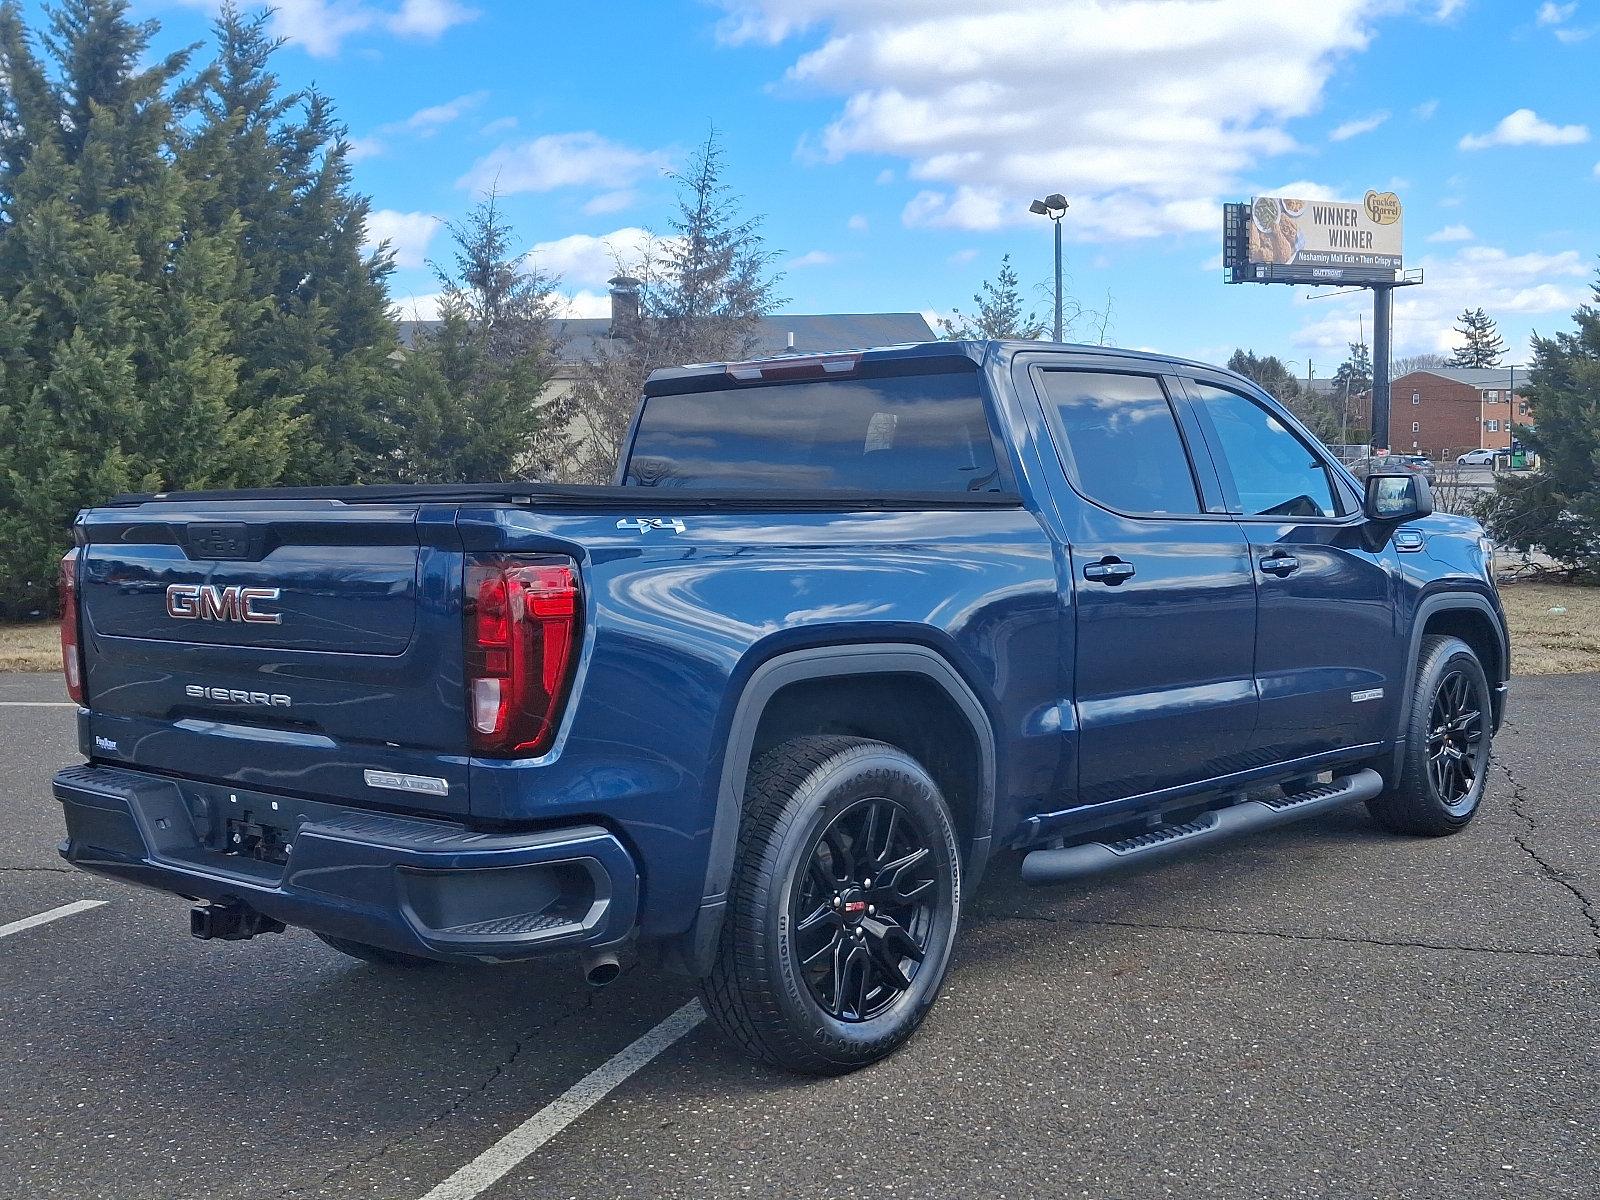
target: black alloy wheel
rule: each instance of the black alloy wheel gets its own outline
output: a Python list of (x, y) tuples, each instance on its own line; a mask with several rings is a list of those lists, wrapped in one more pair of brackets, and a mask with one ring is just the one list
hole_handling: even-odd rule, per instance
[(1485, 737), (1485, 711), (1475, 686), (1464, 670), (1456, 669), (1444, 674), (1435, 689), (1429, 718), (1428, 763), (1429, 780), (1437, 797), (1452, 813), (1460, 813), (1474, 801), (1473, 795), (1487, 762), (1488, 741)]
[(926, 955), (927, 941), (941, 897), (929, 832), (921, 827), (918, 817), (888, 797), (868, 797), (838, 812), (814, 837), (806, 859), (806, 871), (794, 893), (791, 910), (800, 962), (812, 999), (833, 1019), (851, 1022), (867, 1021), (884, 1013), (908, 992)]
[(1474, 650), (1462, 640), (1448, 635), (1425, 635), (1422, 641), (1401, 729), (1398, 766), (1387, 756), (1376, 765), (1392, 778), (1389, 789), (1366, 803), (1377, 823), (1393, 832), (1427, 836), (1444, 836), (1464, 828), (1479, 811), (1487, 786), (1494, 722), (1491, 692), (1486, 674)]
[(809, 1074), (839, 1074), (878, 1062), (909, 1040), (933, 1005), (949, 968), (960, 911), (962, 861), (951, 809), (928, 770), (902, 749), (878, 741), (839, 735), (807, 735), (791, 739), (764, 753), (750, 768), (728, 901), (711, 967), (701, 981), (701, 1001), (720, 1030), (758, 1061)]

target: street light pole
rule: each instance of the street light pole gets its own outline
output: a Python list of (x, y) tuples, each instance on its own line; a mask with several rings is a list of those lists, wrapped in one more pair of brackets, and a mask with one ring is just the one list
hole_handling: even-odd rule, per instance
[(1062, 193), (1054, 193), (1042, 199), (1036, 199), (1029, 205), (1029, 211), (1037, 215), (1045, 215), (1052, 220), (1054, 227), (1054, 307), (1053, 340), (1058, 343), (1063, 340), (1063, 258), (1061, 221), (1069, 207), (1069, 203)]
[(1063, 261), (1061, 220), (1057, 218), (1053, 220), (1054, 232), (1054, 307), (1053, 340), (1059, 344), (1063, 337)]

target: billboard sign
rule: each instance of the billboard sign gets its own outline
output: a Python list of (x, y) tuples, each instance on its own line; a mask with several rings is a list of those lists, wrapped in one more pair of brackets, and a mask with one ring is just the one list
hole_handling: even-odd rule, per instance
[(1257, 196), (1247, 204), (1225, 205), (1224, 260), (1232, 282), (1320, 283), (1325, 282), (1384, 282), (1393, 280), (1402, 267), (1402, 205), (1395, 193), (1370, 191), (1359, 204), (1276, 196)]

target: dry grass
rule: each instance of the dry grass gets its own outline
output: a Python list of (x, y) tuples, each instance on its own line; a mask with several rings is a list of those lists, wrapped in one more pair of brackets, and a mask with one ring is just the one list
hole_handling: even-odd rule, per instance
[(57, 623), (51, 621), (38, 621), (23, 623), (0, 623), (0, 671), (59, 671), (61, 667), (61, 655)]
[(1513, 674), (1530, 675), (1600, 671), (1600, 588), (1546, 583), (1521, 582), (1502, 586), (1500, 590), (1511, 632)]
[[(1527, 675), (1600, 671), (1600, 589), (1557, 584), (1521, 582), (1502, 586), (1501, 592), (1508, 616), (1513, 646), (1513, 673)], [(60, 669), (58, 632), (53, 621), (0, 625), (0, 671), (56, 671)], [(1552, 607), (1566, 609), (1561, 613), (1551, 612)]]

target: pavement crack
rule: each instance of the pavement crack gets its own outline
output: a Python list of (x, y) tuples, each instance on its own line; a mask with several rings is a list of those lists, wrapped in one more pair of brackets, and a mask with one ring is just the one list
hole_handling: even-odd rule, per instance
[[(592, 988), (581, 1002), (522, 1032), (505, 1055), (487, 1073), (479, 1083), (409, 1129), (390, 1138), (370, 1151), (353, 1157), (329, 1169), (316, 1182), (290, 1188), (284, 1196), (305, 1195), (309, 1189), (320, 1189), (352, 1171), (375, 1162), (453, 1116), (489, 1091), (495, 1083), (510, 1072), (520, 1058), (525, 1047), (535, 1040), (550, 1033), (573, 1018), (594, 1009), (598, 992)], [(623, 974), (633, 971), (636, 964), (629, 964)]]
[[(1512, 794), (1509, 806), (1511, 812), (1527, 826), (1525, 833), (1513, 834), (1513, 839), (1518, 846), (1538, 867), (1545, 877), (1565, 890), (1577, 899), (1592, 936), (1600, 943), (1600, 914), (1594, 900), (1589, 896), (1562, 871), (1550, 862), (1531, 844), (1531, 838), (1540, 831), (1540, 825), (1526, 809), (1527, 799), (1524, 787), (1509, 766), (1500, 756), (1491, 754), (1490, 763), (1504, 774), (1511, 786)], [(1596, 946), (1595, 955), (1600, 957), (1600, 945)]]
[(975, 916), (996, 920), (1071, 924), (1089, 926), (1259, 937), (1290, 941), (1367, 945), (1376, 947), (1415, 949), (1520, 957), (1559, 958), (1589, 958), (1587, 954), (1570, 951), (1527, 949), (1365, 937), (1331, 934), (1310, 934), (1251, 928), (1215, 926), (1186, 923), (1147, 922), (1069, 917), (1058, 918), (1034, 914), (979, 912)]
[(37, 873), (60, 874), (73, 874), (77, 873), (74, 868), (63, 866), (35, 867), (0, 865), (0, 873)]

